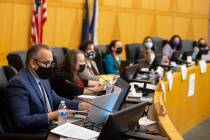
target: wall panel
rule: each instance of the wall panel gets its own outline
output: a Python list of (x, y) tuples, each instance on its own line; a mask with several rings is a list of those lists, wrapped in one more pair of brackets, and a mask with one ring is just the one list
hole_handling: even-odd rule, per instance
[[(174, 34), (180, 34), (185, 39), (197, 39), (201, 36), (207, 38), (208, 30), (209, 0), (185, 0), (99, 0), (99, 13), (98, 36), (99, 44), (108, 44), (113, 39), (120, 39), (124, 43), (141, 42), (146, 35), (158, 36), (168, 39)], [(51, 46), (63, 46), (75, 48), (79, 45), (81, 39), (82, 23), (83, 16), (84, 0), (47, 0), (48, 4), (48, 18), (44, 28), (44, 43), (45, 43)], [(0, 35), (0, 65), (6, 64), (5, 56), (11, 51), (30, 48), (30, 34), (31, 16), (33, 0), (0, 0), (0, 13), (1, 19), (0, 26), (1, 30)], [(90, 9), (92, 12), (92, 6), (93, 0), (89, 0)]]

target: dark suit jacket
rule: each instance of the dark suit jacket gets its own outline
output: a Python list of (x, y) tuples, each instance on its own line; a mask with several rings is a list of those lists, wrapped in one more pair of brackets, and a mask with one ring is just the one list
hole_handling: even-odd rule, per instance
[[(44, 100), (38, 85), (30, 71), (27, 69), (22, 69), (24, 70), (20, 71), (17, 75), (12, 78), (8, 85), (7, 90), (7, 96), (9, 116), (11, 117), (13, 129), (17, 132), (40, 132), (44, 131), (49, 130), (50, 126), (51, 126), (49, 122), (48, 123), (47, 109), (44, 105)], [(51, 88), (50, 84), (49, 84), (48, 80), (43, 80), (43, 84), (47, 93), (51, 107), (53, 110), (57, 110), (61, 100), (63, 100), (66, 102), (67, 108), (76, 109), (78, 109), (78, 103), (58, 96)]]

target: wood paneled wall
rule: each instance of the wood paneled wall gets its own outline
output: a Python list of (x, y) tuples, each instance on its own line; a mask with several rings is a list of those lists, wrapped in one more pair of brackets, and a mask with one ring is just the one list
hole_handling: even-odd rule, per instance
[[(197, 39), (200, 37), (207, 37), (208, 33), (209, 0), (99, 0), (99, 13), (98, 34), (99, 44), (107, 44), (113, 39), (120, 39), (123, 43), (142, 42), (143, 38), (148, 35), (157, 36), (168, 39), (174, 34), (179, 34), (185, 39)], [(81, 38), (82, 21), (83, 17), (84, 0), (47, 0), (48, 6), (48, 19), (44, 28), (44, 43), (53, 46), (63, 46), (76, 48), (80, 42)], [(1, 19), (0, 26), (0, 65), (8, 64), (5, 57), (10, 51), (26, 49), (30, 46), (30, 29), (33, 0), (0, 0), (0, 15)], [(93, 0), (89, 0), (89, 4), (92, 5)]]

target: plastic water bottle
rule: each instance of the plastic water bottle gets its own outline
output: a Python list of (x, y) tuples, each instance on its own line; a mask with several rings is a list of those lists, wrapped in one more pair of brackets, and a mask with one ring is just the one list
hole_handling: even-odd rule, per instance
[(67, 119), (67, 108), (65, 104), (65, 101), (60, 101), (60, 104), (58, 110), (58, 125), (60, 125), (66, 123)]
[(114, 85), (113, 84), (109, 82), (106, 86), (106, 94), (108, 94), (112, 93), (112, 92)]
[(151, 69), (149, 77), (152, 85), (155, 85), (156, 83), (156, 78), (154, 69)]

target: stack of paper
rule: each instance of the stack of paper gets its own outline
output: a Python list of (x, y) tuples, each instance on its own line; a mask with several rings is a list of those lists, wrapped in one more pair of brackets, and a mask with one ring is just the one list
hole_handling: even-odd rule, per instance
[(51, 132), (56, 134), (62, 136), (75, 139), (85, 140), (89, 140), (95, 138), (99, 136), (99, 132), (97, 132), (87, 129), (83, 127), (78, 126), (73, 124), (67, 123), (64, 124), (59, 126), (51, 130)]
[(148, 126), (153, 124), (157, 122), (155, 121), (154, 121), (147, 119), (147, 116), (145, 116), (139, 119), (139, 125), (144, 126)]
[(88, 95), (81, 95), (79, 96), (78, 97), (78, 98), (86, 100), (92, 100), (98, 96)]

